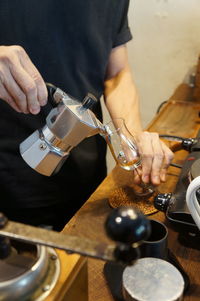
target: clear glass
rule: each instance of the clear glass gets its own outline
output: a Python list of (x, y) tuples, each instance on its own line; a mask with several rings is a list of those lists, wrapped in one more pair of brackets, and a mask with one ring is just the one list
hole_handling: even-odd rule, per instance
[(126, 126), (123, 119), (114, 119), (114, 124), (113, 121), (108, 122), (105, 126), (105, 130), (104, 137), (110, 149), (112, 155), (117, 164), (123, 168), (123, 169), (130, 170), (135, 170), (141, 163), (140, 157), (138, 152), (137, 145), (133, 136), (131, 135)]
[[(102, 134), (106, 141), (108, 145), (112, 155), (117, 164), (122, 168), (129, 171), (134, 169), (140, 177), (140, 174), (138, 170), (139, 166), (141, 169), (141, 158), (138, 149), (136, 141), (133, 136), (129, 131), (123, 119), (119, 118), (116, 118), (104, 125), (105, 130)], [(150, 184), (145, 184), (142, 180), (140, 186), (144, 189), (140, 192), (138, 192), (139, 195), (144, 196), (148, 194), (152, 194), (154, 191), (154, 187)]]

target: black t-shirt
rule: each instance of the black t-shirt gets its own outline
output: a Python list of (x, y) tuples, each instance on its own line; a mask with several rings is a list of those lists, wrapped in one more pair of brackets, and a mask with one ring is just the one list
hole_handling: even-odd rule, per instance
[[(128, 0), (21, 0), (0, 0), (0, 45), (20, 45), (24, 48), (46, 82), (52, 83), (81, 101), (89, 91), (99, 99), (103, 92), (105, 72), (110, 52), (112, 48), (125, 43), (131, 39), (131, 35), (127, 20)], [(19, 144), (34, 131), (45, 124), (45, 119), (51, 108), (48, 103), (37, 116), (20, 114), (16, 112), (1, 100), (0, 105), (0, 184), (2, 201), (0, 207), (11, 207), (15, 208), (48, 206), (57, 202), (64, 202), (72, 207), (76, 202), (80, 204), (87, 199), (106, 174), (105, 159), (106, 144), (99, 135), (86, 139), (73, 150), (58, 174), (49, 178), (39, 174), (26, 165), (19, 153)], [(98, 117), (101, 118), (100, 103), (94, 110)]]

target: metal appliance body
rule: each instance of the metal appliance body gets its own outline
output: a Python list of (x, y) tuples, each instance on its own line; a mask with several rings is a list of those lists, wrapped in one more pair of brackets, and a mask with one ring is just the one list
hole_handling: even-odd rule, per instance
[(3, 260), (0, 260), (0, 300), (7, 301), (13, 300), (13, 298), (17, 300), (41, 301), (45, 299), (50, 293), (54, 287), (57, 282), (60, 272), (60, 262), (58, 258), (54, 249), (38, 245), (26, 244), (27, 243), (13, 241), (12, 250), (8, 257)]
[(83, 140), (87, 137), (92, 136), (100, 132), (103, 127), (101, 123), (96, 117), (93, 112), (88, 108), (96, 102), (95, 97), (89, 93), (81, 103), (58, 88), (55, 88), (52, 94), (53, 101), (55, 107), (51, 110), (46, 119), (46, 125), (41, 129), (36, 130), (36, 131), (20, 144), (20, 152), (22, 157), (31, 168), (44, 175), (49, 176), (57, 172), (69, 155), (70, 151)]
[(184, 280), (181, 274), (176, 267), (175, 267), (170, 263), (162, 259), (156, 258), (148, 257), (140, 259), (132, 266), (126, 267), (123, 272), (122, 279), (122, 289), (124, 300), (129, 301), (179, 301), (183, 300)]
[[(31, 301), (43, 301), (48, 295), (55, 285), (58, 279), (60, 271), (60, 263), (55, 252), (51, 247), (61, 249), (66, 251), (70, 254), (75, 253), (90, 257), (113, 262), (120, 262), (124, 264), (132, 264), (138, 257), (138, 247), (148, 235), (150, 232), (150, 224), (143, 214), (131, 207), (127, 207), (119, 210), (115, 210), (109, 215), (105, 224), (106, 230), (116, 243), (100, 241), (94, 241), (89, 239), (56, 232), (51, 230), (45, 229), (10, 221), (2, 214), (0, 214), (0, 300), (8, 301), (13, 300), (14, 295), (16, 300)], [(12, 248), (5, 248), (10, 244)]]
[(180, 226), (182, 230), (184, 229), (187, 231), (198, 233), (199, 231), (195, 222), (188, 207), (186, 200), (186, 194), (191, 181), (200, 175), (200, 131), (197, 136), (193, 145), (191, 145), (189, 150), (190, 152), (183, 164), (181, 172), (174, 192), (172, 193), (166, 193), (158, 194), (155, 198), (154, 204), (157, 209), (166, 213), (167, 219), (177, 226)]
[(189, 210), (199, 230), (200, 230), (200, 176), (198, 176), (194, 179), (193, 179), (188, 187), (186, 195), (186, 202)]

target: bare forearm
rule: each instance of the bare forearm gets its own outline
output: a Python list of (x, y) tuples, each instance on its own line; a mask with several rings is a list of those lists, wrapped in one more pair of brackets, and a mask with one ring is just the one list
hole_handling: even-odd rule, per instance
[(112, 119), (117, 118), (123, 118), (129, 131), (134, 135), (142, 160), (142, 172), (141, 177), (142, 181), (146, 183), (151, 182), (156, 185), (160, 185), (160, 182), (165, 181), (168, 166), (173, 158), (173, 154), (162, 141), (160, 141), (158, 133), (143, 132), (141, 122), (139, 104), (139, 98), (133, 79), (128, 62), (128, 58), (126, 46), (124, 45), (112, 50), (107, 67), (107, 78), (105, 82), (105, 89), (104, 93), (105, 97), (105, 102)]
[(132, 76), (130, 69), (127, 65), (126, 67), (121, 70), (113, 77), (105, 81), (105, 100), (106, 106), (110, 114), (112, 119), (115, 118), (122, 118), (124, 119), (129, 130), (133, 133), (137, 133), (142, 131), (142, 127), (141, 122), (139, 104), (139, 99), (138, 95)]

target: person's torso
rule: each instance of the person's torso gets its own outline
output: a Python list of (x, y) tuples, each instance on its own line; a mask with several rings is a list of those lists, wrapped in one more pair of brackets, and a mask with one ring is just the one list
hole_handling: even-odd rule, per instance
[[(54, 84), (81, 101), (88, 92), (93, 93), (98, 99), (102, 94), (106, 67), (113, 44), (113, 39), (116, 29), (112, 22), (116, 14), (117, 0), (81, 0), (0, 0), (0, 45), (19, 45), (23, 47), (41, 74), (45, 81)], [(90, 185), (89, 181), (105, 172), (105, 168), (101, 171), (99, 159), (103, 160), (105, 153), (105, 147), (99, 137), (94, 137), (84, 143), (85, 147), (79, 152), (75, 150), (70, 159), (66, 161), (65, 165), (57, 178), (47, 178), (38, 174), (25, 164), (20, 156), (18, 148), (20, 143), (35, 130), (44, 125), (46, 116), (51, 107), (47, 105), (38, 116), (26, 115), (17, 113), (4, 102), (0, 100), (0, 180), (5, 193), (10, 194), (10, 198), (15, 198), (20, 203), (27, 199), (32, 204), (43, 198), (55, 201), (55, 194), (65, 187), (74, 185)], [(101, 118), (100, 103), (95, 112)], [(87, 168), (88, 163), (88, 169), (85, 175), (82, 169)], [(82, 177), (81, 183), (79, 177)]]

